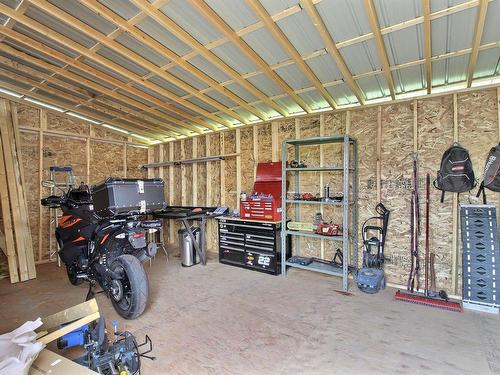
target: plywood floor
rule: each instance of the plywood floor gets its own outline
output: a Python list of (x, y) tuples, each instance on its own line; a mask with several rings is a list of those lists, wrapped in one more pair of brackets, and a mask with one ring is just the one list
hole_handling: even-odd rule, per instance
[[(336, 292), (341, 287), (338, 279), (298, 270), (291, 271), (288, 278), (275, 277), (219, 264), (214, 259), (206, 266), (197, 266), (187, 269), (181, 267), (178, 258), (172, 257), (169, 264), (162, 255), (147, 267), (150, 279), (151, 302), (145, 314), (135, 321), (121, 321), (122, 326), (139, 336), (148, 333), (154, 341), (155, 362), (144, 361), (143, 374), (401, 374), (500, 374), (500, 318), (492, 315), (468, 312), (461, 314), (393, 301), (393, 290), (389, 289), (373, 296), (354, 291), (354, 296), (345, 296)], [(50, 264), (38, 267), (38, 279), (11, 286), (7, 280), (0, 280), (0, 332), (11, 330), (26, 320), (47, 315), (83, 301), (86, 293), (85, 287), (72, 287), (67, 280), (64, 270)], [(98, 304), (109, 322), (116, 317), (110, 303), (103, 295), (98, 295)]]

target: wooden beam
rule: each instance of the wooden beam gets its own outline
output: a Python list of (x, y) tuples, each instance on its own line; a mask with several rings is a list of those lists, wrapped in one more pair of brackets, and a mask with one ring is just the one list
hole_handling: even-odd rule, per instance
[[(196, 206), (198, 203), (198, 167), (197, 163), (193, 163), (192, 166), (192, 206)], [(192, 141), (193, 141), (192, 152), (192, 158), (195, 159), (198, 157), (198, 144), (196, 136)]]
[[(74, 111), (76, 107), (72, 106), (68, 106), (67, 102), (62, 102), (58, 100), (30, 91), (6, 82), (0, 82), (0, 86), (9, 89), (25, 96), (33, 98), (54, 106), (58, 107), (66, 111)], [(120, 128), (158, 140), (163, 141), (163, 138), (157, 136), (157, 135), (141, 130), (135, 128), (124, 124), (113, 121), (107, 121), (108, 119), (104, 117), (98, 115), (94, 112), (78, 109), (78, 112), (83, 115), (91, 117), (95, 119)], [(30, 103), (30, 105), (37, 106), (36, 103)]]
[(66, 325), (61, 328), (36, 340), (40, 343), (46, 345), (55, 340), (76, 329), (93, 321), (97, 320), (100, 316), (99, 311), (89, 315)]
[[(56, 74), (69, 80), (83, 85), (117, 100), (121, 103), (129, 104), (125, 106), (110, 100), (100, 97), (98, 100), (108, 106), (115, 106), (118, 110), (132, 114), (139, 119), (156, 125), (161, 129), (169, 130), (175, 136), (181, 132), (178, 128), (157, 119), (157, 117), (173, 123), (178, 120), (162, 112), (153, 110), (141, 102), (124, 95), (120, 94), (115, 91), (95, 82), (40, 59), (31, 56), (21, 51), (19, 51), (5, 44), (0, 43), (0, 50), (23, 60), (43, 69), (52, 71)], [(46, 53), (53, 54), (53, 57), (57, 59), (59, 57), (65, 58), (65, 56), (56, 51), (46, 47)], [(95, 69), (96, 78), (102, 79), (99, 75), (102, 74)], [(146, 111), (151, 111), (155, 117), (150, 116)], [(139, 112), (129, 107), (137, 108), (143, 111)], [(114, 79), (110, 77), (111, 79), (109, 83), (113, 85)], [(92, 68), (85, 73), (91, 74)], [(185, 135), (190, 135), (187, 131)]]
[(391, 95), (391, 97), (394, 101), (395, 97), (395, 90), (392, 75), (390, 68), (386, 50), (382, 35), (380, 29), (378, 19), (374, 5), (372, 0), (364, 0), (366, 10), (371, 30), (374, 36), (377, 49), (378, 56), (383, 68), (383, 73)]
[(497, 87), (497, 113), (498, 131), (498, 140), (500, 144), (500, 87)]
[(483, 33), (484, 26), (487, 12), (488, 4), (488, 0), (479, 0), (479, 7), (475, 25), (474, 35), (472, 45), (472, 51), (469, 60), (468, 70), (467, 77), (467, 87), (471, 87), (479, 52), (479, 48)]
[(31, 233), (30, 218), (26, 193), (26, 184), (24, 172), (24, 167), (22, 159), (22, 155), (21, 142), (17, 117), (17, 107), (15, 103), (10, 102), (12, 121), (12, 128), (9, 129), (9, 133), (13, 141), (14, 161), (15, 170), (17, 177), (17, 187), (19, 199), (21, 219), (23, 223), (24, 250), (26, 255), (29, 279), (36, 278), (36, 274), (34, 254), (32, 237)]
[[(165, 56), (172, 62), (167, 65), (171, 68), (175, 64), (186, 70), (215, 90), (226, 96), (233, 101), (249, 111), (259, 117), (261, 112), (249, 105), (241, 98), (226, 88), (217, 81), (197, 68), (189, 62), (162, 44), (157, 41), (128, 21), (111, 11), (105, 6), (101, 4), (96, 0), (90, 0), (83, 3), (87, 7), (121, 28), (126, 31), (146, 45)], [(236, 118), (234, 112), (228, 115)], [(239, 120), (244, 123), (249, 123), (241, 118)], [(156, 8), (156, 2), (152, 5)], [(203, 91), (198, 90), (201, 94)]]
[(29, 279), (28, 267), (26, 255), (24, 247), (25, 241), (22, 230), (23, 226), (23, 222), (21, 216), (21, 210), (18, 192), (18, 178), (17, 180), (14, 164), (14, 154), (12, 142), (12, 138), (10, 137), (8, 128), (12, 126), (12, 121), (10, 105), (6, 99), (0, 99), (0, 133), (3, 152), (8, 192), (12, 215), (12, 219), (15, 242), (15, 249), (18, 257), (19, 273), (20, 280), (24, 281)]
[[(0, 67), (0, 82), (2, 77), (12, 78), (17, 82), (23, 83), (42, 90), (58, 97), (57, 102), (61, 103), (59, 106), (67, 110), (73, 110), (73, 111), (81, 114), (85, 114), (94, 119), (98, 119), (102, 121), (128, 130), (146, 136), (162, 141), (165, 139), (158, 135), (158, 129), (154, 126), (141, 123), (141, 126), (148, 130), (142, 130), (138, 128), (128, 126), (105, 117), (106, 113), (100, 113), (81, 109), (79, 105), (83, 102), (79, 97), (49, 86), (45, 87), (37, 81), (25, 77), (12, 71), (4, 69)], [(25, 89), (23, 92), (27, 96), (34, 96), (34, 91), (27, 92)], [(171, 137), (174, 136), (169, 132), (161, 131), (160, 134)], [(59, 100), (63, 99), (73, 104), (69, 105)], [(93, 110), (97, 109), (90, 106)], [(4, 85), (1, 82), (0, 85)]]
[[(39, 42), (25, 35), (0, 25), (0, 33), (1, 33), (19, 42), (29, 46), (43, 53), (94, 76), (117, 87), (152, 103), (166, 110), (196, 123), (204, 127), (211, 128), (207, 123), (200, 120), (194, 116), (178, 109), (151, 95), (147, 94), (143, 91), (130, 86), (111, 76), (58, 52)], [(124, 73), (128, 76), (127, 70), (112, 62), (107, 63), (105, 58), (99, 56), (98, 54), (78, 45), (70, 39), (60, 34), (56, 33), (47, 27), (25, 16), (19, 15), (7, 6), (0, 4), (0, 12), (7, 12), (11, 15), (21, 18), (24, 24), (43, 34), (52, 36), (52, 39), (77, 52), (90, 58), (95, 57), (96, 61), (109, 67), (113, 70), (111, 66), (116, 67), (119, 73)], [(141, 77), (136, 74), (130, 73), (130, 77), (134, 77), (134, 81), (145, 86), (150, 86), (150, 84), (145, 83)], [(198, 133), (201, 131), (197, 128), (176, 120), (180, 125)]]
[(253, 128), (253, 162), (254, 160), (253, 174), (254, 182), (256, 179), (256, 173), (257, 165), (259, 161), (258, 151), (259, 145), (258, 125), (254, 125)]
[[(287, 112), (282, 108), (270, 99), (263, 93), (247, 81), (241, 77), (241, 75), (204, 46), (162, 12), (155, 8), (146, 0), (131, 0), (141, 10), (146, 13), (163, 27), (192, 48), (197, 50), (201, 55), (217, 67), (227, 74), (232, 77), (242, 86), (252, 94), (262, 100), (268, 105), (282, 115), (287, 117)], [(267, 116), (262, 113), (259, 117), (263, 120), (267, 120)]]
[(271, 148), (272, 162), (276, 162), (276, 161), (280, 160), (281, 150), (280, 148), (278, 135), (279, 133), (279, 122), (275, 121), (271, 122), (271, 138), (272, 143), (271, 144)]
[(241, 178), (242, 174), (241, 167), (241, 130), (236, 128), (235, 133), (235, 143), (237, 156), (236, 157), (236, 201), (237, 207), (235, 208), (239, 207), (239, 201), (241, 193)]
[(7, 257), (10, 282), (13, 283), (19, 282), (18, 264), (15, 249), (14, 231), (12, 223), (11, 211), (10, 204), (7, 181), (7, 177), (4, 160), (4, 153), (1, 140), (0, 143), (0, 203), (2, 215), (3, 226), (2, 230), (5, 238), (5, 247), (3, 250)]
[[(173, 201), (174, 187), (174, 165), (170, 165), (169, 168), (169, 204), (173, 205), (174, 199)], [(173, 243), (175, 238), (175, 227), (173, 223), (173, 220), (169, 220), (169, 239), (170, 243)], [(174, 160), (174, 144), (175, 143), (171, 142), (168, 144), (169, 150), (169, 160)], [(179, 192), (174, 192), (177, 193)]]
[[(225, 160), (221, 160), (220, 165), (220, 205), (225, 207), (226, 203), (226, 196), (225, 175), (226, 164)], [(224, 132), (219, 133), (220, 145), (220, 150), (223, 155), (225, 152), (225, 145)]]
[(339, 70), (347, 84), (356, 97), (359, 103), (363, 105), (365, 97), (358, 85), (353, 78), (352, 74), (339, 51), (332, 37), (318, 11), (312, 1), (313, 0), (300, 0), (300, 4), (306, 11), (321, 37), (325, 45), (327, 50), (334, 60)]
[[(38, 149), (39, 153), (39, 192), (39, 199), (41, 200), (44, 196), (44, 191), (41, 182), (43, 181), (44, 177), (43, 171), (44, 167), (44, 132), (47, 128), (47, 112), (43, 109), (39, 110), (40, 115), (40, 127), (38, 135), (39, 141)], [(43, 219), (43, 209), (40, 203), (38, 206), (39, 210), (38, 231), (38, 261), (42, 261), (43, 257), (43, 239), (42, 235)], [(90, 166), (88, 154), (87, 155), (87, 175), (89, 175), (89, 170)], [(88, 142), (87, 151), (90, 151), (90, 142)]]
[(431, 40), (432, 42), (431, 33), (430, 0), (423, 0), (424, 34), (424, 51), (426, 71), (427, 93), (431, 95), (432, 85), (432, 63), (431, 61), (432, 53)]
[[(240, 115), (232, 111), (217, 101), (203, 94), (198, 90), (170, 73), (160, 68), (156, 65), (113, 39), (89, 26), (83, 22), (46, 1), (38, 0), (28, 0), (32, 3), (45, 12), (65, 23), (79, 29), (79, 31), (96, 40), (101, 44), (109, 48), (130, 60), (154, 73), (160, 77), (172, 83), (183, 90), (190, 93), (199, 99), (216, 108), (224, 112), (230, 116), (244, 123), (246, 122)], [(190, 102), (186, 102), (180, 97), (168, 91), (171, 96), (164, 95), (168, 98), (178, 102), (184, 106), (202, 114), (217, 122), (224, 122), (223, 119), (213, 116), (207, 111), (202, 108), (197, 106)], [(149, 88), (153, 89), (154, 85), (143, 81), (142, 84)], [(163, 87), (161, 91), (155, 90), (156, 91), (165, 94)]]
[(258, 0), (246, 0), (246, 4), (253, 10), (280, 45), (294, 61), (302, 72), (319, 92), (331, 107), (335, 109), (337, 105), (331, 95), (323, 86), (323, 85), (310, 68), (303, 60), (299, 53), (267, 12)]
[(377, 153), (376, 168), (377, 202), (381, 202), (381, 168), (382, 146), (382, 107), (378, 105), (377, 126)]
[(240, 49), (257, 67), (261, 69), (263, 73), (281, 88), (281, 90), (297, 103), (302, 109), (308, 113), (312, 113), (312, 110), (308, 104), (298, 95), (292, 89), (275, 71), (271, 69), (269, 65), (224, 21), (210, 6), (206, 4), (204, 0), (190, 0), (191, 4), (213, 24), (221, 31), (226, 38)]

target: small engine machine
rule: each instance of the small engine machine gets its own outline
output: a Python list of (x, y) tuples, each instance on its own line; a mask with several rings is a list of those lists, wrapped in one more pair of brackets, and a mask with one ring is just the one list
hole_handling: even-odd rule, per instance
[[(363, 254), (363, 268), (358, 271), (357, 282), (358, 287), (362, 292), (373, 294), (378, 292), (381, 288), (384, 289), (386, 284), (383, 266), (385, 260), (384, 249), (390, 212), (381, 202), (376, 207), (376, 211), (379, 216), (374, 216), (367, 219), (362, 226), (363, 245), (364, 249)], [(368, 225), (374, 221), (378, 221), (381, 225)]]
[[(108, 340), (105, 324), (105, 319), (102, 317), (97, 321), (79, 328), (63, 336), (57, 340), (57, 347), (61, 350), (81, 346), (84, 351), (83, 355), (73, 360), (74, 361), (100, 374), (107, 375), (129, 375), (140, 374), (141, 358), (146, 358), (152, 360), (156, 357), (146, 355), (152, 351), (152, 341), (146, 334), (144, 343), (138, 345), (134, 336), (128, 331), (118, 332), (118, 321), (113, 320), (114, 336), (114, 341)], [(141, 352), (142, 348), (146, 349)]]

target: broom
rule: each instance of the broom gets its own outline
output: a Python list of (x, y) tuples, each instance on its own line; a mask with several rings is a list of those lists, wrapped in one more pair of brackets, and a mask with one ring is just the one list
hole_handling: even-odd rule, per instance
[[(459, 312), (463, 312), (462, 306), (458, 303), (449, 301), (444, 291), (440, 292), (439, 295), (444, 297), (444, 299), (432, 297), (430, 295), (435, 295), (435, 279), (434, 260), (435, 254), (433, 253), (429, 254), (429, 230), (430, 186), (430, 175), (427, 173), (426, 180), (426, 223), (425, 246), (425, 284), (424, 295), (413, 293), (406, 293), (398, 290), (395, 295), (395, 299), (402, 301), (433, 307)], [(431, 282), (431, 293), (429, 290), (429, 285), (428, 278), (429, 268), (428, 261), (430, 264)], [(418, 242), (418, 237), (414, 240)], [(429, 261), (429, 256), (430, 254), (430, 263)]]

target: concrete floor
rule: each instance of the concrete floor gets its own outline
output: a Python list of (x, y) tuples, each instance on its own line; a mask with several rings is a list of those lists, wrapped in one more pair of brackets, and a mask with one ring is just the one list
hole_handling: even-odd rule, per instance
[[(150, 303), (144, 315), (133, 321), (120, 320), (122, 328), (132, 331), (138, 338), (147, 333), (152, 338), (157, 361), (143, 361), (143, 374), (398, 374), (500, 374), (500, 317), (488, 314), (467, 312), (462, 314), (394, 301), (392, 288), (375, 295), (367, 295), (354, 290), (352, 296), (339, 295), (340, 279), (293, 269), (287, 278), (276, 277), (219, 264), (214, 260), (204, 267), (181, 268), (178, 258), (172, 257), (168, 265), (160, 255), (147, 270), (150, 278)], [(86, 286), (76, 287), (70, 285), (62, 268), (49, 264), (38, 267), (38, 279), (10, 286), (7, 280), (0, 280), (0, 332), (11, 330), (26, 320), (48, 315), (83, 301), (86, 293)], [(117, 317), (106, 297), (99, 294), (97, 300), (109, 323)]]

